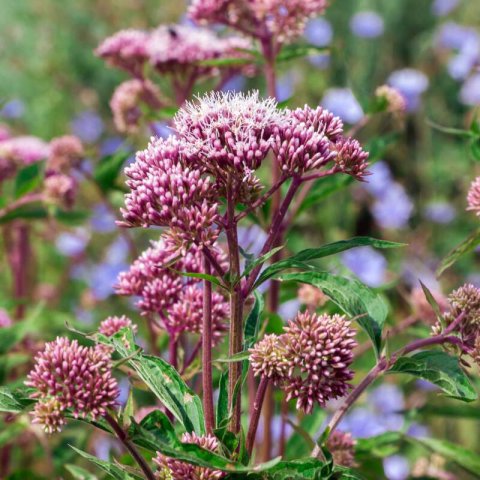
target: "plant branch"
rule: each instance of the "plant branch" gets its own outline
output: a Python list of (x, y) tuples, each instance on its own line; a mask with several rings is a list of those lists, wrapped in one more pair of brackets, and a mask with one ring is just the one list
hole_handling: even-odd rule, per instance
[(269, 382), (269, 377), (262, 376), (258, 387), (255, 399), (253, 406), (249, 429), (247, 434), (246, 445), (247, 452), (249, 456), (251, 456), (255, 440), (260, 418), (262, 407), (264, 402), (265, 396)]
[[(207, 434), (212, 434), (214, 427), (214, 415), (212, 381), (212, 284), (207, 280), (203, 280), (203, 317), (202, 340), (202, 368), (203, 403), (205, 418), (205, 425)], [(210, 274), (210, 263), (208, 258), (204, 254), (203, 261), (204, 274)]]
[(114, 418), (110, 414), (106, 413), (104, 417), (109, 424), (112, 428), (114, 432), (117, 437), (132, 456), (139, 466), (144, 473), (147, 480), (155, 480), (155, 475), (146, 461), (140, 454), (134, 445), (130, 441), (127, 434)]

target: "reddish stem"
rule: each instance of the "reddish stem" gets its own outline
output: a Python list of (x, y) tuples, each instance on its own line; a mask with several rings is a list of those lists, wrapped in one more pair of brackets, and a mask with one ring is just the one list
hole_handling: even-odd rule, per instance
[(269, 378), (263, 376), (260, 381), (257, 391), (255, 400), (253, 406), (251, 419), (246, 441), (246, 447), (248, 455), (251, 456), (261, 413), (262, 407), (269, 382)]
[[(215, 423), (214, 417), (213, 394), (212, 386), (213, 382), (212, 377), (212, 286), (209, 280), (204, 280), (203, 285), (203, 317), (202, 340), (202, 365), (203, 369), (202, 374), (203, 398), (205, 421), (206, 433), (212, 435)], [(204, 274), (210, 274), (210, 262), (205, 255), (203, 261)]]

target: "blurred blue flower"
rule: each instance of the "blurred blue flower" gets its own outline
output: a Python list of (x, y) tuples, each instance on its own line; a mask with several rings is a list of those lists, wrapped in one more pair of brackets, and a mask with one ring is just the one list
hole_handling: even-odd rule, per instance
[(415, 438), (423, 438), (428, 437), (430, 432), (427, 426), (416, 423), (412, 423), (409, 427), (407, 431), (407, 435), (408, 435)]
[(434, 0), (434, 1), (431, 8), (434, 15), (439, 16), (443, 16), (447, 15), (458, 5), (459, 1), (460, 0)]
[(296, 82), (295, 73), (291, 71), (283, 75), (278, 79), (276, 90), (278, 102), (282, 102), (287, 100), (293, 96)]
[(420, 104), (420, 100), (421, 94), (427, 90), (429, 83), (428, 77), (424, 73), (412, 68), (406, 68), (392, 72), (388, 79), (388, 84), (397, 89), (405, 98), (407, 106), (407, 110), (411, 112), (417, 110)]
[(363, 11), (355, 14), (350, 21), (350, 29), (355, 36), (363, 38), (375, 38), (382, 35), (384, 32), (384, 22), (382, 17), (374, 11)]
[(124, 377), (118, 382), (119, 392), (119, 396), (117, 397), (117, 401), (120, 406), (124, 406), (127, 403), (130, 391), (130, 383), (128, 379), (129, 378)]
[(122, 236), (120, 236), (111, 243), (106, 252), (105, 259), (106, 262), (113, 265), (125, 263), (127, 261), (129, 253), (129, 246), (127, 240)]
[(410, 466), (408, 460), (404, 456), (398, 455), (393, 455), (389, 457), (386, 457), (383, 461), (384, 472), (388, 480), (406, 480), (409, 476), (410, 470)]
[(100, 146), (100, 155), (103, 156), (111, 155), (117, 152), (124, 143), (126, 141), (122, 137), (118, 136), (107, 137), (104, 141), (103, 140)]
[(385, 282), (386, 276), (387, 261), (383, 255), (371, 247), (367, 246), (348, 250), (341, 255), (342, 263), (358, 277), (361, 281), (370, 286), (377, 287), (381, 285)]
[(413, 211), (413, 204), (403, 187), (397, 183), (392, 183), (388, 189), (383, 192), (381, 199), (377, 199), (372, 206), (372, 213), (377, 224), (383, 228), (390, 229), (398, 229), (406, 227)]
[(23, 116), (25, 112), (25, 105), (22, 100), (18, 99), (12, 99), (4, 104), (0, 111), (0, 116), (9, 119), (15, 119), (19, 118)]
[(332, 88), (325, 91), (321, 104), (325, 108), (341, 118), (345, 123), (354, 124), (363, 118), (364, 114), (363, 110), (350, 88)]
[(306, 26), (304, 35), (310, 44), (320, 47), (324, 47), (329, 45), (333, 38), (333, 30), (332, 26), (329, 21), (322, 17), (319, 18), (311, 19)]
[(421, 390), (427, 392), (434, 391), (438, 391), (439, 387), (433, 384), (432, 383), (422, 379), (419, 379), (415, 381), (415, 385)]
[(384, 433), (386, 430), (382, 421), (382, 417), (365, 407), (355, 407), (348, 413), (343, 418), (339, 425), (339, 430), (351, 433), (354, 438), (366, 438)]
[(90, 221), (91, 226), (94, 231), (100, 233), (108, 233), (113, 231), (117, 228), (115, 223), (116, 217), (104, 203), (94, 205), (92, 215)]
[(174, 133), (173, 129), (169, 126), (167, 122), (162, 121), (158, 121), (151, 124), (151, 128), (153, 129), (155, 135), (161, 138), (167, 138)]
[(104, 130), (104, 123), (98, 114), (92, 111), (84, 111), (74, 117), (71, 123), (71, 127), (73, 134), (79, 137), (84, 143), (95, 143), (100, 137)]
[(224, 92), (232, 91), (235, 92), (240, 92), (244, 90), (246, 86), (246, 79), (244, 76), (240, 75), (235, 75), (235, 76), (231, 78), (222, 86), (221, 90)]
[(300, 301), (297, 299), (293, 299), (288, 301), (281, 304), (278, 309), (278, 315), (284, 320), (292, 320), (296, 315), (300, 309), (301, 305)]
[(368, 398), (370, 404), (382, 414), (393, 413), (403, 410), (405, 406), (404, 395), (401, 389), (396, 384), (384, 383), (370, 392)]
[(474, 42), (478, 37), (478, 33), (473, 28), (464, 26), (454, 22), (445, 22), (439, 29), (435, 38), (436, 47), (455, 50), (461, 50), (464, 45), (469, 42)]
[(267, 235), (265, 231), (257, 225), (251, 225), (248, 227), (239, 227), (238, 232), (238, 241), (241, 248), (246, 252), (252, 254), (256, 257), (258, 257), (262, 249), (267, 237)]
[(412, 258), (410, 258), (404, 262), (403, 267), (402, 276), (407, 285), (409, 285), (412, 289), (421, 287), (420, 281), (432, 291), (442, 291), (435, 274), (434, 269), (424, 263)]
[(75, 315), (76, 319), (85, 324), (89, 325), (93, 324), (93, 320), (94, 320), (93, 316), (93, 312), (91, 310), (87, 310), (82, 308), (76, 308), (75, 311)]
[(114, 286), (117, 280), (118, 274), (123, 271), (128, 269), (128, 263), (112, 264), (105, 262), (91, 268), (88, 277), (88, 283), (94, 297), (98, 300), (104, 300), (114, 293)]
[(330, 64), (330, 54), (328, 53), (323, 53), (325, 54), (313, 55), (312, 55), (308, 57), (308, 61), (314, 66), (319, 69), (323, 70), (327, 68)]
[(459, 98), (462, 103), (466, 105), (472, 106), (476, 106), (480, 105), (480, 72), (469, 77), (462, 86), (459, 94)]
[(388, 165), (385, 161), (379, 161), (368, 167), (371, 174), (366, 178), (366, 182), (362, 184), (363, 188), (369, 192), (372, 195), (380, 199), (388, 189), (389, 189), (393, 182), (392, 174)]
[(64, 232), (57, 236), (56, 241), (56, 246), (57, 250), (65, 256), (74, 257), (79, 255), (83, 253), (89, 241), (89, 236), (87, 232), (83, 229), (79, 229), (74, 232)]
[(445, 201), (435, 201), (437, 202), (432, 202), (427, 205), (424, 210), (424, 217), (434, 223), (442, 224), (446, 224), (450, 223), (455, 219), (456, 215), (456, 211), (453, 205)]

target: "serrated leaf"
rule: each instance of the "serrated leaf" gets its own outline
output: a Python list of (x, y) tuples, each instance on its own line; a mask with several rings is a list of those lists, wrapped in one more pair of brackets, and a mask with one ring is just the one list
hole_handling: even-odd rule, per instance
[(130, 152), (119, 151), (101, 159), (100, 163), (96, 167), (93, 173), (93, 177), (98, 185), (103, 191), (107, 191), (115, 187), (115, 183), (125, 162), (130, 155)]
[(402, 247), (406, 244), (381, 240), (369, 237), (355, 237), (351, 239), (339, 241), (327, 244), (317, 248), (312, 248), (304, 250), (288, 258), (275, 263), (266, 268), (257, 281), (255, 286), (258, 286), (279, 272), (291, 268), (302, 268), (305, 262), (316, 259), (322, 258), (355, 248), (365, 246), (369, 246), (380, 249), (388, 249)]
[(36, 401), (29, 398), (29, 394), (34, 390), (25, 388), (19, 389), (10, 389), (7, 387), (0, 387), (0, 412), (17, 413), (21, 412), (31, 405)]
[(130, 329), (122, 329), (110, 338), (98, 334), (98, 339), (103, 343), (112, 344), (122, 358), (128, 359), (127, 364), (134, 369), (143, 381), (168, 409), (183, 425), (188, 432), (193, 431), (199, 435), (203, 435), (205, 431), (202, 403), (200, 399), (185, 383), (178, 372), (167, 362), (161, 358), (136, 352), (141, 351), (140, 347), (135, 345), (134, 336)]
[(419, 352), (411, 356), (400, 357), (389, 370), (388, 373), (407, 373), (428, 381), (439, 387), (450, 397), (467, 402), (475, 401), (478, 397), (469, 379), (459, 364), (458, 358), (454, 357), (443, 351), (439, 350), (431, 350)]
[(382, 345), (382, 331), (388, 313), (388, 309), (384, 300), (376, 293), (371, 289), (356, 279), (350, 279), (332, 274), (327, 272), (308, 272), (304, 273), (295, 273), (278, 275), (277, 279), (284, 281), (293, 281), (310, 284), (319, 288), (341, 309), (348, 315), (352, 317), (357, 317), (357, 321), (371, 339), (375, 349), (377, 356), (379, 356)]
[(74, 480), (98, 480), (98, 477), (97, 477), (93, 474), (82, 468), (72, 464), (67, 464), (66, 466), (65, 464), (65, 468), (70, 474)]
[(17, 174), (15, 178), (14, 191), (14, 198), (17, 199), (29, 193), (38, 188), (41, 184), (43, 180), (43, 162), (35, 162), (21, 169)]
[(451, 251), (442, 261), (439, 267), (436, 272), (436, 275), (439, 276), (446, 270), (459, 260), (462, 256), (473, 251), (480, 243), (480, 229), (478, 229), (475, 231), (460, 244)]
[(110, 475), (117, 480), (132, 480), (136, 479), (143, 480), (143, 476), (139, 475), (133, 475), (130, 473), (128, 473), (122, 469), (120, 464), (116, 464), (102, 460), (79, 449), (71, 445), (69, 446), (81, 456), (91, 462), (105, 472)]

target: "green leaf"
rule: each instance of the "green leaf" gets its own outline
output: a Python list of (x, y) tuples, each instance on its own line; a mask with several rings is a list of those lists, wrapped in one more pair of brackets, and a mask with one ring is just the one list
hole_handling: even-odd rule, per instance
[(444, 323), (444, 320), (438, 304), (433, 295), (423, 282), (420, 279), (420, 283), (425, 296), (427, 300), (427, 301), (432, 308), (435, 314), (437, 319), (443, 327)]
[(314, 437), (321, 428), (325, 420), (326, 416), (325, 410), (317, 408), (311, 415), (304, 416), (298, 426), (294, 427), (294, 432), (288, 440), (285, 450), (288, 459), (302, 458), (310, 453), (313, 447), (311, 443), (315, 444)]
[(365, 438), (358, 438), (355, 449), (356, 455), (369, 458), (373, 457), (382, 458), (390, 456), (398, 451), (399, 445), (402, 440), (402, 435), (398, 432), (386, 432), (376, 436)]
[(435, 405), (427, 404), (416, 410), (419, 415), (432, 416), (439, 416), (446, 417), (461, 418), (480, 419), (480, 408), (477, 406), (473, 406), (461, 404), (447, 405)]
[(105, 472), (110, 475), (117, 480), (133, 480), (136, 478), (140, 480), (143, 480), (143, 476), (139, 475), (133, 475), (128, 473), (122, 469), (120, 464), (114, 464), (110, 462), (104, 461), (81, 450), (71, 445), (69, 446), (81, 456), (91, 462)]
[(31, 405), (35, 403), (35, 400), (30, 399), (29, 394), (34, 390), (25, 388), (12, 390), (7, 387), (0, 387), (0, 412), (17, 413), (21, 412)]
[(228, 420), (229, 415), (228, 408), (228, 369), (222, 373), (220, 378), (219, 385), (219, 395), (216, 408), (216, 428), (220, 430), (220, 437), (222, 437), (225, 432)]
[(97, 477), (93, 474), (82, 468), (72, 464), (67, 464), (66, 466), (65, 464), (65, 468), (70, 474), (74, 480), (98, 480), (98, 477)]
[(23, 419), (23, 421), (18, 421), (14, 423), (9, 423), (2, 425), (0, 424), (1, 428), (0, 429), (0, 449), (8, 443), (10, 443), (22, 433), (29, 427), (29, 421)]
[(219, 358), (215, 360), (215, 362), (222, 363), (234, 363), (246, 360), (248, 360), (250, 353), (247, 351), (242, 351), (228, 357)]
[(456, 444), (451, 443), (445, 440), (441, 440), (433, 438), (416, 438), (406, 437), (407, 440), (414, 444), (419, 444), (433, 452), (438, 454), (446, 459), (455, 463), (466, 470), (472, 473), (476, 476), (480, 471), (480, 455)]
[(371, 339), (378, 357), (380, 353), (382, 344), (382, 330), (387, 316), (388, 310), (386, 303), (379, 295), (356, 279), (350, 279), (325, 272), (307, 272), (305, 273), (295, 273), (278, 275), (278, 279), (282, 281), (293, 281), (305, 283), (313, 285), (322, 290), (325, 295), (329, 296), (332, 301), (349, 316), (354, 317), (358, 317), (357, 321)]
[(283, 47), (279, 54), (278, 54), (276, 58), (277, 62), (283, 62), (298, 58), (303, 57), (324, 53), (329, 50), (324, 47), (320, 47), (310, 44), (291, 44)]
[(473, 251), (480, 243), (480, 229), (477, 229), (466, 239), (460, 244), (451, 251), (442, 261), (439, 267), (436, 272), (437, 276), (440, 276), (443, 272), (449, 268), (455, 263), (464, 255)]
[(244, 350), (247, 350), (253, 346), (257, 340), (260, 327), (260, 322), (261, 314), (264, 308), (264, 299), (262, 294), (258, 291), (254, 291), (254, 295), (255, 299), (254, 304), (246, 320), (244, 330)]
[(478, 396), (462, 368), (460, 367), (458, 359), (441, 350), (431, 350), (419, 352), (409, 357), (400, 357), (388, 371), (390, 373), (407, 373), (431, 382), (439, 387), (450, 397), (467, 402), (475, 401)]
[(364, 477), (358, 472), (350, 468), (345, 467), (341, 466), (335, 466), (333, 472), (334, 470), (334, 476), (333, 478), (340, 480), (365, 480), (365, 477)]
[(201, 273), (183, 272), (172, 269), (171, 270), (180, 275), (186, 277), (199, 279), (206, 280), (222, 288), (226, 288), (222, 284), (218, 279), (218, 278), (214, 276), (209, 274)]
[(136, 354), (141, 348), (135, 345), (133, 332), (129, 329), (122, 329), (110, 338), (98, 334), (98, 339), (103, 343), (112, 344), (123, 359), (128, 359), (128, 363), (151, 390), (183, 425), (188, 432), (195, 431), (199, 436), (205, 433), (203, 409), (201, 400), (185, 383), (178, 372), (167, 362), (159, 357), (143, 354)]
[(0, 217), (0, 224), (4, 224), (12, 221), (18, 219), (31, 220), (35, 220), (48, 218), (48, 211), (43, 207), (38, 205), (32, 204), (27, 204), (29, 205), (24, 205), (17, 208)]
[(15, 180), (14, 189), (14, 198), (17, 199), (29, 193), (38, 188), (41, 184), (43, 180), (43, 162), (36, 162), (21, 169), (16, 176)]
[(308, 479), (326, 479), (328, 476), (319, 477), (318, 474), (324, 469), (325, 465), (322, 461), (314, 458), (306, 458), (300, 460), (282, 461), (266, 472), (268, 474), (268, 478), (274, 480)]
[(74, 226), (79, 225), (86, 221), (89, 217), (90, 213), (86, 211), (74, 210), (67, 210), (55, 209), (54, 216), (58, 221), (66, 225)]
[(167, 416), (161, 410), (155, 410), (142, 419), (140, 423), (140, 426), (147, 431), (151, 432), (156, 437), (157, 441), (173, 445), (179, 443), (173, 427)]
[(284, 248), (284, 246), (280, 246), (271, 250), (262, 256), (255, 260), (251, 262), (248, 262), (242, 275), (242, 277), (247, 277), (255, 267), (264, 263), (277, 253), (279, 251)]
[(473, 138), (470, 142), (469, 146), (470, 148), (470, 152), (474, 160), (479, 161), (480, 161), (480, 138), (476, 137), (478, 138)]
[(217, 58), (205, 60), (197, 62), (197, 64), (202, 66), (221, 67), (238, 66), (252, 64), (252, 58), (230, 57), (232, 58)]
[(369, 237), (355, 237), (351, 239), (339, 241), (327, 244), (317, 248), (312, 248), (301, 251), (293, 256), (275, 263), (265, 269), (260, 276), (256, 284), (257, 286), (264, 282), (281, 271), (291, 268), (302, 268), (304, 262), (311, 260), (317, 259), (336, 254), (354, 248), (365, 246), (371, 246), (380, 249), (386, 249), (404, 247), (406, 244), (381, 240)]
[(115, 187), (115, 183), (126, 160), (130, 155), (130, 153), (125, 151), (120, 151), (104, 157), (96, 167), (93, 173), (93, 177), (96, 182), (103, 191), (107, 191)]

